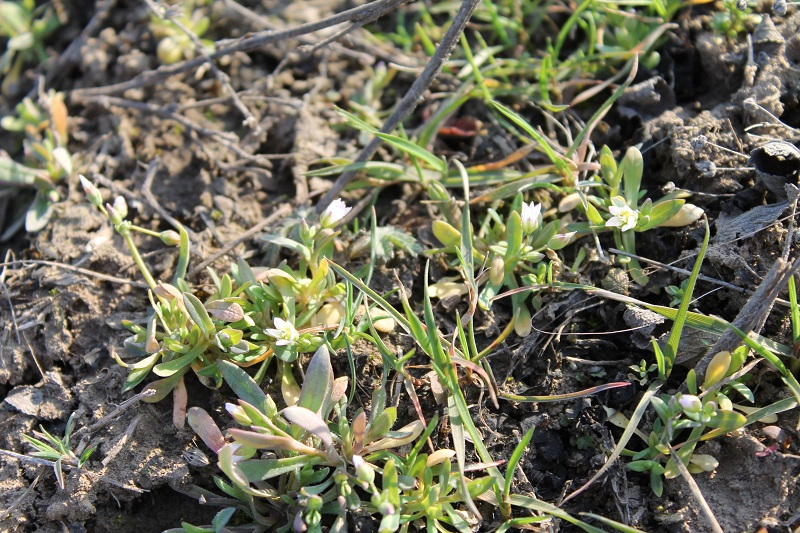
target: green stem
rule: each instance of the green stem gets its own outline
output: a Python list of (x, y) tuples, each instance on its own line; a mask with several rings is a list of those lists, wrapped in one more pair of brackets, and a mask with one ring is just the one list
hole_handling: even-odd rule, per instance
[(156, 288), (156, 283), (139, 252), (137, 247), (133, 241), (129, 231), (121, 232), (117, 231), (122, 235), (129, 250), (137, 266), (151, 289)]

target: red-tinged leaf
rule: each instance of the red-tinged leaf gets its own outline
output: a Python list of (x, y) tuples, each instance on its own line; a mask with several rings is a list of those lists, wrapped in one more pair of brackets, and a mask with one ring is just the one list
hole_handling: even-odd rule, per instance
[(239, 429), (229, 429), (228, 433), (236, 442), (252, 448), (261, 449), (290, 451), (313, 455), (319, 455), (320, 451), (289, 437), (260, 433)]
[(210, 449), (218, 454), (220, 450), (226, 443), (224, 437), (215, 422), (206, 411), (198, 407), (193, 407), (188, 410), (187, 420), (190, 426)]
[(245, 317), (244, 312), (241, 306), (235, 302), (229, 302), (222, 300), (214, 300), (206, 304), (205, 308), (209, 315), (215, 319), (225, 322), (236, 322)]
[(281, 413), (284, 418), (291, 423), (296, 425), (315, 436), (321, 440), (326, 449), (331, 449), (333, 445), (333, 437), (327, 425), (318, 414), (306, 408), (299, 406), (292, 406), (284, 409)]

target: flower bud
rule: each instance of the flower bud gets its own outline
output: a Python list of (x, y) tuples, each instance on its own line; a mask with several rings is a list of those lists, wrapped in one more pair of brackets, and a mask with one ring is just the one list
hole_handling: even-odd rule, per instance
[(114, 207), (110, 204), (106, 203), (106, 209), (109, 219), (113, 225), (117, 226), (123, 222), (123, 218)]
[(128, 215), (128, 207), (126, 202), (123, 196), (117, 196), (114, 201), (112, 205), (113, 207), (122, 218), (122, 219), (126, 219)]
[(178, 246), (180, 243), (180, 234), (173, 230), (167, 230), (160, 233), (159, 237), (163, 242), (169, 246)]
[(504, 278), (505, 274), (504, 270), (505, 268), (503, 257), (499, 255), (495, 255), (492, 261), (490, 269), (490, 281), (492, 285), (499, 286), (502, 282)]
[(706, 389), (712, 386), (724, 378), (728, 371), (731, 361), (731, 353), (728, 351), (721, 351), (714, 356), (709, 363), (706, 370), (705, 379), (703, 386)]
[(445, 246), (447, 247), (460, 245), (461, 241), (461, 233), (455, 228), (447, 222), (440, 220), (434, 220), (431, 227), (435, 237)]
[(351, 210), (352, 208), (347, 206), (343, 200), (339, 198), (337, 198), (328, 206), (320, 216), (320, 226), (323, 228), (332, 228), (338, 224)]
[(699, 413), (702, 409), (703, 405), (701, 400), (697, 396), (689, 394), (685, 394), (680, 396), (678, 402), (683, 410), (685, 412), (691, 414)]
[(90, 203), (97, 207), (102, 206), (102, 196), (98, 188), (82, 175), (79, 176), (79, 177), (85, 194)]
[(250, 426), (252, 422), (245, 412), (241, 406), (230, 403), (226, 403), (225, 406), (226, 411), (232, 416), (236, 422), (244, 426)]
[(355, 468), (357, 477), (362, 484), (362, 486), (368, 486), (374, 484), (375, 473), (371, 466), (359, 455), (354, 454), (352, 458), (352, 462)]

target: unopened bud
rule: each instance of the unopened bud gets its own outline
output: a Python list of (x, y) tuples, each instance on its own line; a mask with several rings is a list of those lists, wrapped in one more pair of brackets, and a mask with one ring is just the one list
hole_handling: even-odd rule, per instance
[(353, 454), (352, 462), (355, 468), (358, 480), (365, 486), (371, 485), (374, 483), (375, 473), (371, 466), (359, 455)]
[(499, 255), (495, 255), (492, 261), (490, 269), (490, 281), (492, 285), (499, 286), (502, 282), (504, 278), (505, 274), (504, 270), (505, 268), (503, 257)]
[(167, 230), (160, 233), (159, 236), (162, 241), (169, 246), (178, 246), (180, 243), (180, 234), (173, 230)]
[(688, 394), (684, 394), (679, 398), (678, 402), (683, 410), (687, 413), (693, 414), (698, 413), (702, 410), (702, 402), (697, 396)]
[(106, 210), (108, 214), (109, 219), (113, 225), (117, 226), (123, 222), (123, 218), (114, 207), (110, 204), (106, 203)]
[(79, 176), (79, 177), (85, 194), (90, 203), (98, 207), (102, 206), (102, 196), (98, 188), (82, 175)]
[(447, 222), (440, 220), (434, 220), (431, 227), (434, 235), (445, 247), (458, 246), (461, 242), (461, 233), (455, 228)]

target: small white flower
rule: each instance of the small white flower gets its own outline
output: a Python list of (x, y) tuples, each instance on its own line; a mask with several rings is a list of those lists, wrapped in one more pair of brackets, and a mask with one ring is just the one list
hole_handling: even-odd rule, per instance
[(320, 217), (320, 226), (323, 228), (332, 228), (347, 215), (352, 208), (347, 206), (343, 200), (339, 198), (337, 198), (327, 207)]
[(613, 205), (609, 207), (609, 212), (613, 215), (610, 219), (606, 221), (605, 225), (611, 227), (619, 227), (622, 232), (633, 229), (636, 225), (638, 221), (639, 213), (626, 204), (624, 200), (620, 197), (612, 198)]
[(277, 339), (274, 344), (278, 346), (286, 346), (295, 343), (299, 338), (299, 334), (293, 325), (293, 324), (277, 316), (274, 320), (275, 329), (268, 328), (264, 330), (265, 333)]
[(541, 204), (536, 204), (533, 202), (527, 203), (523, 202), (522, 205), (521, 215), (522, 227), (524, 233), (529, 234), (533, 233), (538, 227), (541, 214)]

